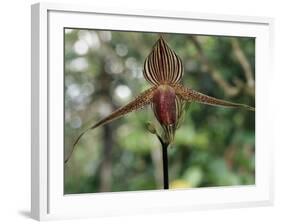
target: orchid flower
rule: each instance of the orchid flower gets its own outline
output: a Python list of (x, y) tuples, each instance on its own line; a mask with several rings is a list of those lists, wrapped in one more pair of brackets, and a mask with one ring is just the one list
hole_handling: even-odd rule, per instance
[[(243, 108), (253, 111), (256, 109), (247, 105), (235, 103), (219, 99), (206, 95), (184, 86), (180, 83), (184, 72), (183, 64), (180, 58), (167, 44), (161, 35), (160, 37), (153, 47), (153, 49), (145, 60), (143, 71), (144, 78), (153, 86), (138, 95), (133, 101), (111, 113), (111, 114), (99, 121), (83, 132), (80, 135), (74, 143), (74, 147), (85, 133), (89, 130), (91, 130), (106, 124), (127, 114), (150, 104), (156, 118), (163, 129), (164, 137), (159, 140), (163, 141), (168, 145), (173, 141), (176, 129), (178, 129), (182, 119), (186, 104), (190, 104), (192, 102), (217, 106), (237, 108)], [(153, 129), (151, 132), (155, 132), (153, 127), (149, 127)]]

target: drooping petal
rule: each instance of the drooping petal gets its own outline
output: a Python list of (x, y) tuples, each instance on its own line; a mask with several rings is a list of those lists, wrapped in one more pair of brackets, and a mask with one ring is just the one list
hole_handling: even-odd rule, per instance
[[(152, 99), (154, 91), (155, 91), (156, 87), (151, 87), (151, 88), (147, 90), (142, 93), (135, 99), (126, 105), (116, 110), (109, 115), (87, 129), (79, 135), (79, 136), (74, 143), (73, 148), (74, 149), (76, 145), (84, 134), (88, 131), (96, 128), (106, 124), (127, 114), (131, 112), (139, 109), (150, 103)], [(65, 162), (69, 159), (72, 153), (72, 151), (70, 155)]]
[(211, 105), (218, 106), (229, 107), (242, 108), (247, 109), (253, 111), (255, 111), (255, 108), (249, 106), (244, 104), (233, 103), (231, 102), (219, 99), (209, 96), (206, 95), (191, 89), (178, 84), (173, 85), (173, 86), (176, 92), (176, 94), (180, 96), (184, 99), (189, 102), (194, 102)]
[(177, 56), (175, 52), (169, 48), (169, 47), (161, 36), (154, 46), (151, 53), (149, 54), (144, 63), (144, 69), (143, 71), (145, 79), (153, 85), (157, 85), (170, 83), (174, 84), (177, 83), (181, 80), (183, 73), (183, 67), (181, 59)]

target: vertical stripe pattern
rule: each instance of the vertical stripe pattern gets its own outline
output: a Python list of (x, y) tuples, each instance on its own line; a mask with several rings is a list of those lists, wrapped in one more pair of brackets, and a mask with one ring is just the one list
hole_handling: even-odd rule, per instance
[(176, 96), (176, 115), (177, 119), (176, 124), (176, 129), (178, 129), (183, 121), (184, 119), (185, 111), (186, 101), (181, 97), (177, 95)]
[(154, 85), (165, 84), (173, 84), (177, 83), (181, 80), (183, 73), (183, 67), (181, 59), (178, 57), (174, 51), (170, 49), (166, 42), (160, 37), (153, 47), (152, 51), (145, 60), (143, 73), (146, 80)]

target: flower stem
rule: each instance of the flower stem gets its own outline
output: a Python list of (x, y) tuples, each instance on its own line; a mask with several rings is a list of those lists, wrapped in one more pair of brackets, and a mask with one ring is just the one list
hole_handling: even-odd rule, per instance
[(169, 180), (168, 163), (168, 151), (167, 153), (168, 146), (169, 145), (165, 144), (163, 145), (162, 146), (163, 163), (163, 179), (164, 189), (169, 189)]
[(163, 159), (162, 157), (163, 165), (163, 181), (164, 189), (169, 189), (169, 179), (168, 162), (168, 149), (169, 143), (165, 143), (158, 135), (158, 139), (160, 140), (162, 148), (162, 155)]

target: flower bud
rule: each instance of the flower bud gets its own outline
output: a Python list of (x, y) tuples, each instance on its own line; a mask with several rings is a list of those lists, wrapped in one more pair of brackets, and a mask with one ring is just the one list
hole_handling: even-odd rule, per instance
[(144, 125), (146, 125), (146, 128), (149, 132), (153, 134), (157, 134), (156, 128), (154, 124), (152, 122), (148, 122)]

